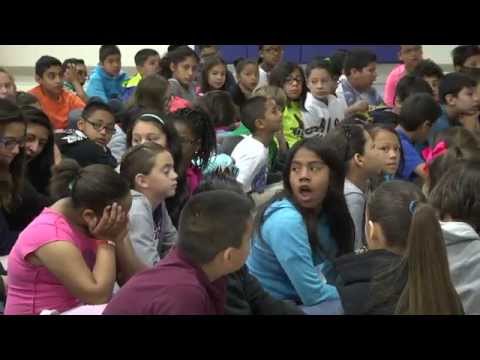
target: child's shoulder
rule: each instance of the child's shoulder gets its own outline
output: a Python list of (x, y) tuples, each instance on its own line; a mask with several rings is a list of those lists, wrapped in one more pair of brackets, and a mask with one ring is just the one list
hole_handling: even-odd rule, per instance
[(275, 222), (280, 221), (278, 222), (284, 223), (284, 221), (304, 221), (301, 214), (291, 201), (291, 200), (285, 198), (280, 200), (273, 202), (268, 208), (265, 213), (268, 217), (270, 219)]

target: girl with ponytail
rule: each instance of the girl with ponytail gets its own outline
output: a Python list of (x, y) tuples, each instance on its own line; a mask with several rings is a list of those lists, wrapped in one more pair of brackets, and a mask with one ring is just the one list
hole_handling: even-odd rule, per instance
[(44, 308), (62, 312), (83, 304), (103, 304), (109, 301), (118, 273), (118, 282), (122, 283), (143, 267), (134, 254), (131, 244), (127, 238), (128, 231), (126, 218), (132, 201), (127, 182), (109, 166), (96, 164), (82, 168), (73, 160), (67, 159), (53, 168), (53, 174), (50, 185), (50, 194), (57, 201), (50, 207), (44, 209), (20, 235), (9, 256), (8, 263), (8, 295), (4, 314), (39, 314)]
[(463, 307), (452, 283), (444, 240), (434, 209), (426, 203), (426, 199), (419, 188), (411, 183), (397, 180), (393, 180), (380, 185), (368, 200), (365, 231), (369, 250), (361, 254), (350, 254), (336, 260), (336, 268), (338, 272), (337, 287), (346, 314), (395, 314), (432, 315), (463, 314)]

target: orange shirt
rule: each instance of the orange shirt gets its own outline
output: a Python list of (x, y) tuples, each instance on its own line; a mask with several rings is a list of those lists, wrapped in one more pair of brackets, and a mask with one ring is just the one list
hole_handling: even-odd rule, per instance
[(76, 94), (63, 90), (62, 91), (58, 100), (54, 100), (46, 94), (40, 86), (38, 86), (28, 91), (38, 99), (42, 109), (49, 118), (55, 129), (64, 129), (68, 128), (68, 115), (72, 110), (85, 107), (85, 103)]

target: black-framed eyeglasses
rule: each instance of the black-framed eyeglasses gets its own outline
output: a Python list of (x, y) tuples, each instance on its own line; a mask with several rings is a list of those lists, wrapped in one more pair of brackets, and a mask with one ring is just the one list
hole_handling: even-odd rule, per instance
[(16, 146), (19, 146), (21, 148), (25, 147), (26, 139), (25, 137), (21, 139), (9, 138), (0, 137), (0, 145), (1, 145), (6, 149), (10, 151), (14, 149), (15, 149)]
[(84, 120), (88, 123), (97, 131), (99, 132), (104, 129), (105, 129), (107, 133), (111, 134), (115, 134), (116, 132), (116, 128), (114, 127), (105, 126), (101, 124), (92, 122), (88, 120)]

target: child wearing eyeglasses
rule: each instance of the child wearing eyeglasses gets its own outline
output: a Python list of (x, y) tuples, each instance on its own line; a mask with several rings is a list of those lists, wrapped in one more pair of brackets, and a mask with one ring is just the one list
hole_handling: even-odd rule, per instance
[(107, 146), (116, 130), (114, 114), (110, 106), (99, 100), (92, 100), (86, 106), (81, 115), (80, 119), (77, 123), (77, 130), (71, 129), (55, 135), (57, 146), (64, 157), (73, 158), (83, 167), (93, 164), (100, 164), (109, 165), (115, 168), (117, 165), (117, 161)]
[(287, 102), (283, 114), (283, 130), (285, 138), (290, 148), (297, 142), (303, 138), (304, 127), (302, 111), (305, 111), (305, 103), (307, 92), (306, 82), (303, 70), (298, 64), (290, 62), (284, 62), (275, 67), (270, 74), (269, 81), (269, 85), (279, 87), (283, 89), (287, 96)]

